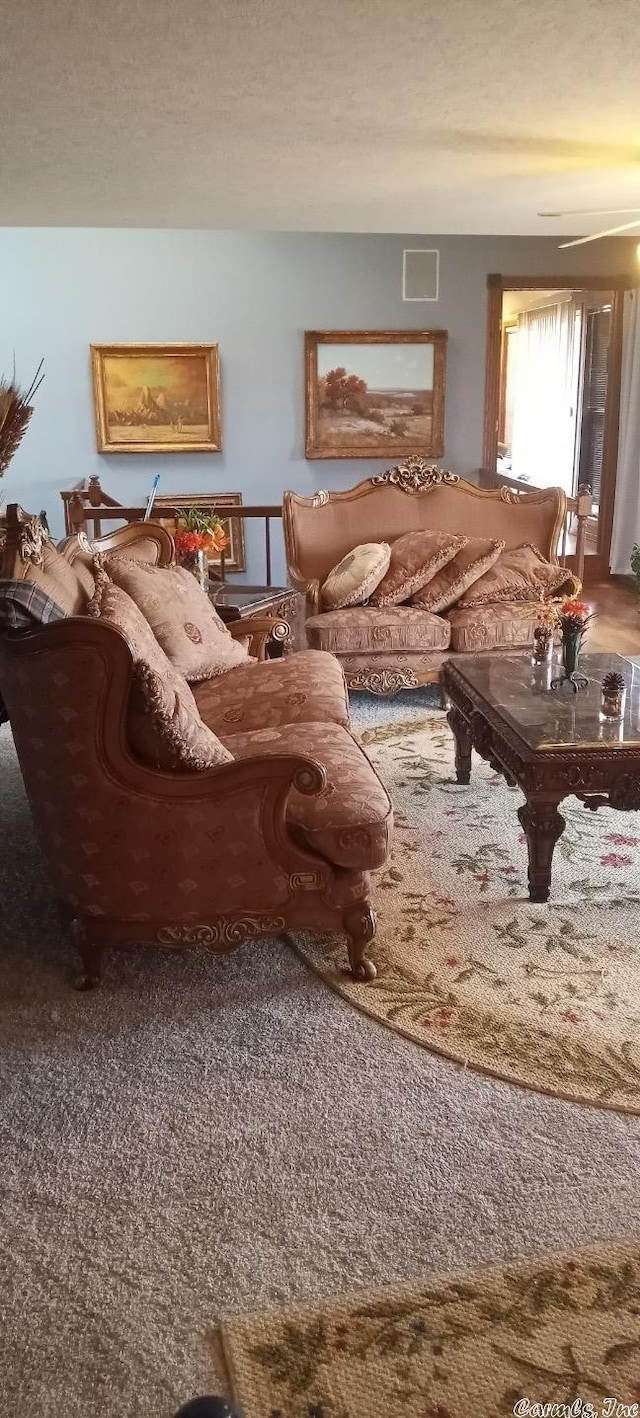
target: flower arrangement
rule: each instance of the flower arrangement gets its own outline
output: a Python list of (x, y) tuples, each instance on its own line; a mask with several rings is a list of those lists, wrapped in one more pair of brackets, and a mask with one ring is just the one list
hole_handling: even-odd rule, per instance
[(561, 603), (558, 609), (558, 621), (562, 636), (562, 653), (563, 675), (552, 682), (552, 689), (556, 689), (568, 681), (574, 691), (587, 686), (588, 678), (577, 673), (578, 663), (583, 637), (587, 627), (593, 618), (593, 612), (587, 603), (574, 599), (568, 599)]
[(219, 553), (225, 550), (229, 544), (229, 538), (219, 517), (200, 508), (189, 508), (179, 517), (174, 535), (176, 550), (179, 556), (194, 557), (201, 551), (207, 553)]

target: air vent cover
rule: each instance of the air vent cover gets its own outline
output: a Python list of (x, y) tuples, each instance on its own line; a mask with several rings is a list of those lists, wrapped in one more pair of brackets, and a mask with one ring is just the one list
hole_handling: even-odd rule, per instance
[(439, 251), (435, 249), (403, 249), (403, 301), (437, 301), (439, 297)]

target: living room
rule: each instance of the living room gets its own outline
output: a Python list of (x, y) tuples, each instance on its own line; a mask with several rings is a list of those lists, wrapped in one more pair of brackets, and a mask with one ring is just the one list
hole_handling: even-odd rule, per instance
[(5, 1360), (0, 1415), (184, 1418), (492, 1418), (500, 1413), (640, 1413), (640, 1252), (638, 1230), (640, 957), (634, 928), (640, 894), (640, 355), (636, 17), (626, 2), (432, 5), (345, 0), (314, 10), (282, 0), (99, 7), (36, 4), (3, 17), (3, 213), (0, 231), (0, 889), (1, 1267)]

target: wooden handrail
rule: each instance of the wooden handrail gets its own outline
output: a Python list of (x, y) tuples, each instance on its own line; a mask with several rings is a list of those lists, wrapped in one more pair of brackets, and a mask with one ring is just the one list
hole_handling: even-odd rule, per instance
[[(94, 540), (102, 536), (102, 522), (122, 521), (129, 523), (144, 520), (146, 505), (124, 506), (103, 491), (98, 477), (93, 476), (86, 485), (60, 492), (64, 507), (66, 535), (80, 532), (89, 533)], [(207, 504), (207, 510), (225, 520), (236, 519), (249, 520), (262, 519), (265, 524), (265, 545), (266, 585), (271, 587), (272, 555), (270, 519), (282, 519), (282, 507), (278, 504), (253, 505), (235, 504), (231, 507), (227, 504), (218, 504), (214, 493)], [(185, 510), (184, 504), (174, 505), (164, 501), (152, 510), (152, 514), (163, 519), (178, 518)], [(226, 580), (225, 552), (220, 555), (219, 579)]]

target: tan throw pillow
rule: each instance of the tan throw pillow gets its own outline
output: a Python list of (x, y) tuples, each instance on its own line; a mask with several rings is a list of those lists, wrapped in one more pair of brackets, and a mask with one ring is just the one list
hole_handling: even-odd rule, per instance
[(190, 683), (209, 679), (249, 659), (246, 645), (235, 641), (192, 574), (182, 567), (162, 568), (118, 555), (107, 559), (108, 573), (116, 584), (124, 589), (142, 612), (160, 645), (173, 665)]
[(411, 598), (411, 604), (435, 613), (441, 612), (456, 604), (460, 596), (494, 564), (505, 547), (504, 541), (485, 538), (465, 538), (465, 544), (450, 562), (425, 586)]
[(550, 597), (556, 594), (575, 594), (581, 585), (574, 576), (563, 567), (549, 563), (532, 544), (524, 544), (503, 551), (494, 565), (471, 586), (460, 599), (459, 606), (464, 608), (504, 602), (523, 601), (529, 602)]
[(383, 579), (370, 597), (370, 605), (385, 607), (402, 603), (433, 579), (439, 570), (451, 561), (468, 540), (463, 536), (446, 533), (417, 530), (409, 532), (398, 538), (391, 546), (391, 555), (389, 567)]
[(385, 542), (361, 544), (346, 555), (333, 569), (323, 584), (321, 596), (323, 609), (330, 610), (364, 603), (382, 580), (388, 570), (391, 554), (391, 547)]
[(233, 757), (201, 719), (194, 697), (186, 681), (172, 665), (157, 642), (145, 617), (125, 591), (113, 584), (101, 569), (96, 571), (96, 592), (87, 609), (87, 613), (119, 629), (128, 641), (134, 660), (134, 686), (128, 707), (127, 728), (131, 746), (141, 759), (153, 766), (169, 770), (178, 768), (199, 771), (231, 761)]

